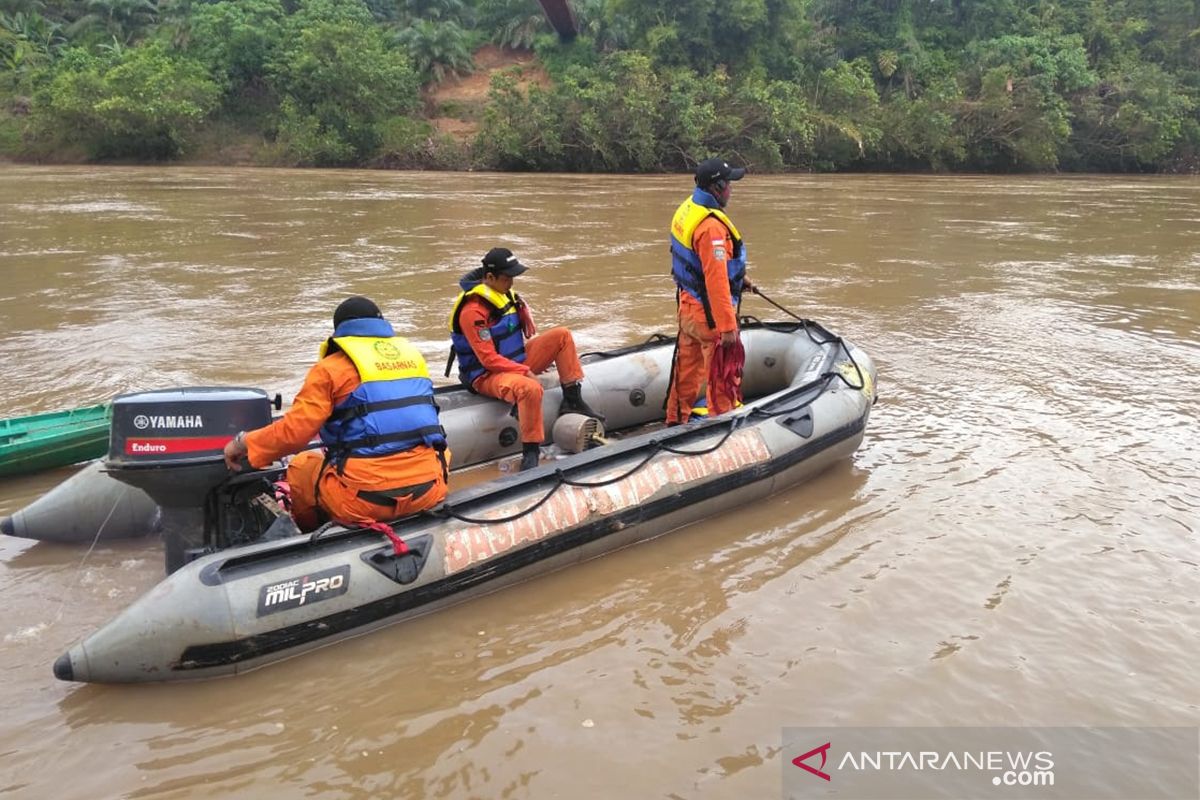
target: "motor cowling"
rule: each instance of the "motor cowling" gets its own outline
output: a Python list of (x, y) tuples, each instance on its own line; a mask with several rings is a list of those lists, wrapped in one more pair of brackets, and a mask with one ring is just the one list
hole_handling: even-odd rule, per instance
[[(234, 508), (228, 498), (257, 494), (252, 484), (233, 486), (223, 455), (224, 446), (240, 431), (257, 429), (272, 422), (272, 402), (262, 390), (250, 388), (196, 387), (122, 394), (114, 398), (109, 449), (104, 468), (115, 479), (143, 490), (161, 507), (166, 570), (169, 574), (220, 542), (231, 514), (241, 519), (245, 502)], [(233, 479), (243, 484), (246, 478), (260, 480), (254, 474)]]
[(109, 452), (104, 466), (113, 477), (143, 490), (162, 507), (202, 507), (209, 491), (229, 476), (223, 458), (223, 448), (239, 431), (256, 429), (271, 423), (271, 401), (263, 390), (250, 388), (195, 387), (124, 394), (114, 397)]

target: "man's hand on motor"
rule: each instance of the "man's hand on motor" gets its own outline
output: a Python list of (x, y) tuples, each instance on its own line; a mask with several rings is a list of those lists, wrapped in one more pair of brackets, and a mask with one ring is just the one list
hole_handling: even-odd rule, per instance
[(244, 432), (240, 432), (225, 445), (223, 453), (224, 459), (227, 466), (230, 470), (236, 472), (242, 469), (240, 461), (249, 453), (244, 441)]

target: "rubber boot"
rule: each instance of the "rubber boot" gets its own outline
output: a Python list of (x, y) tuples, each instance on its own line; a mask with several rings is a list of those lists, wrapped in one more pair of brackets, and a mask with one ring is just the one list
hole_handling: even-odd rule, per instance
[(522, 460), (518, 471), (526, 471), (537, 467), (539, 463), (540, 444), (536, 443), (524, 443)]
[(562, 386), (563, 400), (559, 408), (559, 415), (570, 413), (581, 414), (596, 419), (601, 422), (605, 421), (605, 416), (595, 411), (581, 397), (581, 382)]

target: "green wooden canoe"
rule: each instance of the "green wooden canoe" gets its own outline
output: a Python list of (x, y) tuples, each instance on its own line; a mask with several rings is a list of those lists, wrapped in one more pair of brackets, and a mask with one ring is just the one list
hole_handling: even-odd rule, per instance
[(22, 475), (63, 466), (100, 457), (106, 453), (108, 447), (111, 411), (111, 404), (100, 404), (75, 409), (0, 420), (0, 477)]

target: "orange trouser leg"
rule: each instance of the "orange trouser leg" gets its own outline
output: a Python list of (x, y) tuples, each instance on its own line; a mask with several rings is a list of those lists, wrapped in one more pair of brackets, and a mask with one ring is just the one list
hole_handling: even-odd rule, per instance
[(525, 342), (526, 359), (525, 363), (535, 374), (539, 374), (548, 368), (552, 362), (556, 366), (560, 382), (565, 385), (582, 381), (584, 376), (573, 337), (569, 329), (562, 327), (554, 327), (530, 339)]
[(519, 373), (487, 373), (475, 381), (473, 387), (478, 393), (499, 399), (517, 405), (521, 438), (522, 443), (541, 443), (544, 439), (542, 404), (544, 391), (540, 383), (534, 378)]
[[(686, 308), (681, 307), (680, 320), (681, 333), (697, 341), (701, 352), (702, 362), (699, 379), (701, 383), (706, 384), (705, 394), (710, 417), (727, 412), (735, 407), (735, 397), (715, 388), (708, 379), (713, 358), (719, 343), (719, 334), (709, 328), (700, 308), (691, 306)], [(680, 399), (686, 403), (689, 397), (685, 396)]]
[[(432, 481), (432, 486), (418, 496), (404, 495), (393, 499), (392, 505), (384, 505), (359, 497), (358, 488), (351, 485), (332, 466), (320, 473), (319, 514), (316, 488), (317, 474), (323, 462), (323, 454), (316, 451), (305, 451), (294, 457), (288, 466), (287, 477), (291, 490), (293, 518), (302, 531), (312, 531), (322, 523), (322, 517), (349, 524), (390, 520), (435, 506), (445, 498), (447, 487), (442, 465), (435, 450), (424, 447), (388, 458), (402, 463), (402, 470), (383, 481), (396, 486), (379, 486), (378, 489), (389, 489)], [(444, 454), (448, 465), (450, 455), (448, 449)]]
[(298, 527), (305, 532), (315, 530), (321, 523), (317, 510), (315, 491), (317, 475), (325, 457), (321, 451), (309, 450), (295, 455), (289, 463), (286, 476), (290, 489), (292, 507), (291, 512)]
[(707, 383), (706, 396), (709, 415), (713, 416), (730, 411), (734, 406), (735, 401), (733, 397), (713, 387), (707, 380), (713, 356), (719, 341), (719, 335), (709, 328), (704, 318), (696, 319), (681, 305), (679, 315), (679, 344), (676, 356), (674, 379), (668, 399), (666, 414), (666, 422), (687, 422), (702, 385)]
[(674, 374), (666, 409), (666, 423), (686, 423), (690, 417), (692, 408), (699, 395), (700, 388), (707, 376), (708, 365), (714, 347), (713, 334), (703, 322), (698, 325), (680, 309), (678, 343), (675, 355)]

